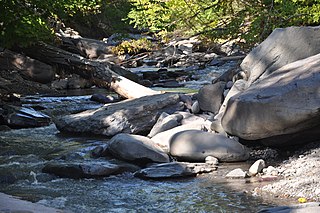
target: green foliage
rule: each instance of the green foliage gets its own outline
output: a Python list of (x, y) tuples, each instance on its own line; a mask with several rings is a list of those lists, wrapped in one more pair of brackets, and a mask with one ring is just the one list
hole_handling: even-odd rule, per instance
[(245, 47), (249, 48), (265, 39), (275, 28), (280, 27), (308, 25), (318, 25), (320, 22), (320, 0), (250, 0), (246, 1), (240, 0), (131, 0), (134, 7), (130, 12), (128, 17), (135, 26), (141, 28), (147, 28), (154, 32), (165, 32), (177, 30), (183, 31), (185, 35), (200, 35), (214, 40), (221, 39), (229, 40), (234, 38)]
[(93, 28), (98, 25), (102, 25), (101, 19), (105, 17), (110, 18), (110, 26), (117, 18), (119, 23), (122, 18), (125, 17), (130, 8), (127, 0), (112, 1), (96, 0), (13, 0), (0, 0), (0, 46), (5, 47), (10, 47), (16, 45), (20, 45), (27, 46), (37, 41), (53, 41), (54, 37), (54, 32), (57, 22), (73, 23), (80, 22), (79, 26), (86, 24)]
[(114, 54), (121, 55), (128, 53), (126, 54), (132, 55), (137, 54), (142, 52), (151, 51), (154, 47), (154, 46), (151, 41), (150, 41), (145, 38), (140, 38), (142, 39), (134, 40), (126, 40), (122, 42), (118, 45), (113, 48), (112, 50)]

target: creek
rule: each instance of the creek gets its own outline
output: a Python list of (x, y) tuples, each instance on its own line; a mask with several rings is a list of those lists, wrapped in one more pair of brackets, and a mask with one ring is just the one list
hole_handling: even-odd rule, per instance
[[(26, 200), (42, 204), (51, 207), (69, 210), (77, 213), (124, 212), (255, 212), (263, 208), (278, 205), (272, 199), (266, 200), (249, 194), (249, 189), (256, 185), (237, 180), (230, 181), (220, 177), (233, 167), (249, 167), (246, 163), (219, 165), (217, 173), (197, 176), (196, 178), (191, 178), (172, 180), (163, 180), (159, 181), (138, 179), (129, 173), (98, 179), (75, 179), (61, 178), (41, 172), (45, 164), (52, 159), (62, 158), (71, 160), (87, 159), (91, 150), (98, 146), (106, 143), (108, 139), (103, 137), (66, 135), (60, 133), (52, 123), (50, 126), (37, 128), (14, 130), (0, 132), (0, 191), (7, 194), (18, 196)], [(87, 95), (72, 94), (62, 97), (49, 97), (35, 96), (22, 98), (24, 106), (31, 106), (53, 116), (66, 114), (99, 107), (102, 105), (89, 100), (90, 96), (95, 91), (88, 91)]]

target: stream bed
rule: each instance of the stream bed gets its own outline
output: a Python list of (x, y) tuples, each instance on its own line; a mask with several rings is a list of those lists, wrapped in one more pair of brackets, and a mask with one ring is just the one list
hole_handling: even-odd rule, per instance
[(99, 179), (82, 179), (76, 180), (57, 177), (40, 172), (46, 161), (71, 152), (85, 153), (91, 147), (104, 143), (106, 139), (61, 136), (53, 124), (51, 126), (32, 129), (13, 130), (1, 133), (0, 140), (0, 167), (1, 181), (0, 186), (1, 192), (18, 196), (24, 199), (51, 207), (69, 210), (76, 212), (153, 212), (255, 212), (261, 208), (274, 205), (258, 198), (229, 187), (228, 184), (215, 181), (210, 175), (202, 175), (195, 178), (155, 181), (137, 179), (130, 173)]
[[(225, 164), (219, 165), (218, 170), (212, 174), (200, 175), (195, 178), (156, 181), (152, 180), (143, 180), (135, 177), (129, 173), (98, 179), (76, 179), (60, 178), (46, 173), (42, 173), (42, 169), (47, 162), (53, 159), (62, 158), (71, 160), (87, 159), (91, 150), (97, 146), (105, 144), (109, 139), (104, 137), (65, 135), (60, 133), (53, 124), (45, 127), (5, 131), (0, 132), (0, 192), (21, 197), (23, 199), (55, 208), (63, 209), (78, 213), (133, 212), (255, 212), (266, 207), (276, 206), (280, 203), (273, 200), (263, 200), (259, 197), (251, 195), (250, 191), (255, 185), (244, 180), (227, 180), (223, 176), (233, 168), (247, 168), (251, 165), (247, 163)], [(89, 95), (80, 96), (54, 97), (45, 97), (39, 96), (27, 97), (23, 99), (24, 106), (34, 107), (53, 116), (101, 107), (101, 105), (91, 101)]]

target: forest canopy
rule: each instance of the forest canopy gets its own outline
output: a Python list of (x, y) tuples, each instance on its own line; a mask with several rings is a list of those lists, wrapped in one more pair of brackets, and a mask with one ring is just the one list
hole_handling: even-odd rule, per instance
[(98, 37), (107, 36), (115, 32), (130, 30), (129, 23), (139, 30), (145, 30), (162, 36), (175, 31), (183, 32), (184, 36), (200, 35), (204, 38), (214, 41), (219, 40), (236, 40), (245, 47), (250, 47), (266, 38), (274, 28), (280, 27), (310, 25), (318, 25), (320, 21), (320, 0), (193, 0), (95, 0), (1, 0), (0, 5), (0, 46), (9, 47), (15, 45), (29, 45), (34, 42), (41, 41), (49, 42), (54, 40), (54, 33), (63, 23), (83, 32), (86, 27), (88, 34), (82, 36)]

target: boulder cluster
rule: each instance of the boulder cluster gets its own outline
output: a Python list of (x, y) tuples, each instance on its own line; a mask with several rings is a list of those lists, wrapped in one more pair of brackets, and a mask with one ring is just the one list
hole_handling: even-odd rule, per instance
[[(140, 165), (144, 168), (135, 172), (136, 176), (146, 178), (162, 178), (187, 176), (199, 173), (214, 171), (217, 167), (215, 162), (225, 162), (246, 161), (249, 157), (249, 152), (242, 142), (254, 144), (259, 143), (269, 146), (281, 147), (296, 144), (303, 144), (319, 139), (320, 79), (320, 48), (317, 44), (320, 40), (320, 27), (290, 27), (283, 29), (276, 29), (268, 38), (249, 53), (242, 62), (238, 70), (231, 70), (218, 77), (209, 84), (202, 87), (197, 94), (190, 95), (173, 93), (160, 94), (124, 101), (114, 104), (106, 104), (101, 108), (61, 117), (54, 121), (58, 129), (63, 132), (84, 133), (91, 133), (112, 137), (105, 147), (101, 148), (98, 156), (111, 155), (121, 160)], [(265, 168), (265, 162), (261, 160), (253, 164), (248, 172), (242, 172), (239, 176), (256, 175), (261, 172), (276, 175), (277, 171), (270, 168)]]

